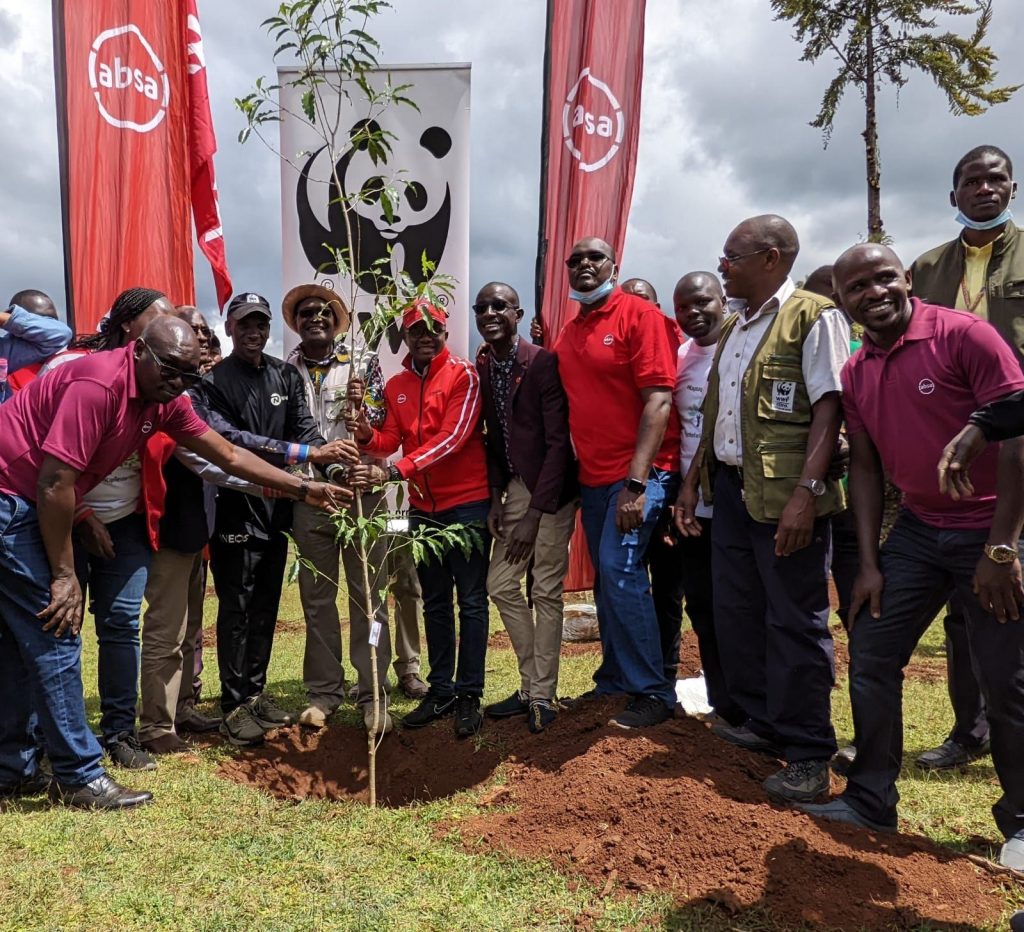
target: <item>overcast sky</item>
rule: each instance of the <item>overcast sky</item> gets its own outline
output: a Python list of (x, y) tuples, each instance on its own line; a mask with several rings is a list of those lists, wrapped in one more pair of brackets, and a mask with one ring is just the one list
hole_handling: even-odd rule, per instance
[[(648, 0), (644, 88), (637, 177), (621, 274), (650, 278), (666, 303), (675, 280), (690, 269), (714, 269), (726, 234), (744, 216), (777, 211), (795, 223), (803, 244), (795, 272), (801, 277), (865, 235), (863, 102), (854, 91), (843, 101), (830, 147), (809, 124), (834, 65), (802, 63), (788, 24), (772, 22), (768, 0)], [(499, 5), (471, 0), (394, 0), (395, 7), (370, 28), (383, 44), (382, 62), (472, 62), (471, 288), (495, 278), (516, 285), (529, 311), (536, 249), (544, 0)], [(0, 266), (7, 295), (23, 287), (39, 287), (63, 301), (63, 275), (49, 4), (41, 0), (0, 0), (0, 49), (4, 58), (4, 105), (0, 112), (0, 158), (4, 221), (0, 229)], [(272, 46), (258, 25), (277, 9), (277, 0), (199, 0), (219, 149), (216, 163), (229, 263), (236, 289), (263, 292), (274, 304), (280, 298), (280, 177), (277, 159), (255, 140), (240, 146), (235, 139), (243, 121), (232, 105), (260, 74), (273, 75)], [(915, 74), (899, 98), (887, 87), (881, 105), (883, 220), (905, 262), (957, 233), (947, 199), (952, 167), (963, 152), (980, 142), (995, 143), (1024, 159), (1019, 140), (1024, 95), (978, 118), (951, 117), (944, 98), (927, 77)], [(997, 0), (990, 41), (1000, 59), (1002, 83), (1024, 83), (1024, 65), (1017, 54), (1024, 40), (1024, 2)], [(214, 307), (210, 270), (197, 249), (196, 280), (201, 305)]]

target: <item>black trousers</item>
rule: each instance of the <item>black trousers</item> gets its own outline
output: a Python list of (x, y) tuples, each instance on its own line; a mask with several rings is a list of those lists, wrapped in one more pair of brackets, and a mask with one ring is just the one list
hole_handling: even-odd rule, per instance
[(211, 568), (219, 604), (217, 620), (217, 650), (222, 692), (221, 707), (225, 715), (265, 689), (287, 557), (287, 537), (276, 533), (269, 541), (253, 539), (239, 543), (225, 543), (216, 534), (211, 541)]
[(776, 523), (756, 522), (747, 511), (736, 471), (723, 468), (716, 473), (712, 530), (712, 568), (715, 629), (729, 694), (747, 715), (749, 729), (781, 746), (786, 762), (829, 759), (837, 750), (830, 715), (830, 696), (834, 681), (834, 653), (829, 626), (828, 570), (830, 561), (830, 521), (826, 518), (815, 521), (811, 544), (787, 557), (775, 556)]
[(949, 737), (965, 748), (974, 749), (989, 739), (989, 727), (984, 699), (972, 665), (965, 608), (959, 596), (955, 594), (950, 598), (944, 620), (945, 641), (947, 661), (947, 685), (954, 716), (954, 725)]
[(850, 690), (857, 741), (857, 756), (849, 772), (844, 798), (861, 814), (879, 823), (896, 825), (897, 782), (903, 756), (902, 688), (903, 670), (918, 642), (945, 601), (954, 595), (964, 610), (969, 656), (987, 706), (994, 766), (1004, 794), (992, 809), (997, 825), (1007, 838), (1024, 827), (1024, 622), (998, 623), (994, 616), (982, 609), (972, 590), (973, 575), (988, 535), (988, 530), (945, 530), (928, 526), (904, 510), (881, 551), (881, 567), (885, 579), (880, 618), (873, 618), (867, 606), (858, 614), (851, 636)]
[(852, 509), (848, 508), (831, 518), (832, 536), (832, 557), (830, 569), (839, 600), (837, 612), (844, 629), (848, 629), (848, 614), (851, 601), (853, 586), (859, 571), (859, 552), (854, 515)]

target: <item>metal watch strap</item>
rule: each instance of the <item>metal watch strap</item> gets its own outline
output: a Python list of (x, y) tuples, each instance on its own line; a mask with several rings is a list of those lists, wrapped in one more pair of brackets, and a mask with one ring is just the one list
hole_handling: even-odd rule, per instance
[(310, 487), (310, 481), (307, 479), (302, 479), (300, 485), (298, 501), (305, 502), (308, 496)]

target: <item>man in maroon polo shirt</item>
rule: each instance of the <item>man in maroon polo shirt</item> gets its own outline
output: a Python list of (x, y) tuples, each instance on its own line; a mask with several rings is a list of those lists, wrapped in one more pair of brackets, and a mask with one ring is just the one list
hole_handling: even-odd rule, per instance
[(579, 463), (583, 525), (595, 571), (595, 587), (604, 659), (594, 675), (596, 695), (629, 694), (630, 704), (610, 721), (621, 728), (649, 727), (667, 719), (675, 704), (675, 684), (666, 673), (649, 575), (643, 557), (664, 505), (674, 500), (679, 481), (678, 466), (679, 424), (672, 403), (678, 345), (677, 328), (654, 305), (615, 286), (617, 270), (613, 249), (603, 240), (589, 236), (575, 244), (567, 261), (571, 299), (579, 303), (579, 313), (565, 325), (555, 347), (562, 381), (569, 400), (569, 427)]
[[(955, 593), (965, 607), (970, 650), (989, 711), (993, 760), (1004, 794), (992, 809), (999, 828), (1010, 839), (1024, 828), (1024, 625), (1005, 616), (1017, 616), (1015, 595), (1020, 589), (1019, 539), (1024, 517), (1024, 441), (1015, 438), (983, 453), (972, 466), (973, 497), (954, 500), (942, 495), (935, 469), (947, 441), (978, 408), (1024, 388), (1024, 378), (1013, 352), (991, 326), (970, 314), (909, 299), (910, 277), (891, 248), (863, 243), (844, 252), (834, 267), (835, 290), (843, 307), (865, 330), (865, 342), (842, 370), (843, 404), (851, 449), (849, 483), (859, 543), (860, 569), (851, 597), (850, 689), (858, 748), (843, 795), (825, 804), (799, 806), (808, 813), (881, 831), (896, 830), (897, 782), (902, 758), (902, 672), (916, 644), (946, 600)], [(903, 509), (880, 554), (878, 544), (882, 515), (883, 467), (904, 494)]]
[[(58, 369), (33, 383), (0, 408), (0, 797), (11, 798), (49, 791), (52, 799), (80, 808), (122, 809), (150, 802), (151, 793), (131, 791), (112, 780), (101, 765), (102, 751), (86, 720), (80, 662), (83, 600), (74, 568), (71, 531), (76, 502), (142, 445), (154, 431), (162, 431), (228, 472), (287, 493), (331, 506), (334, 495), (324, 485), (310, 483), (267, 465), (253, 455), (230, 445), (198, 418), (182, 391), (198, 379), (199, 347), (191, 328), (179, 320), (160, 316), (148, 325), (141, 338), (121, 348), (99, 353)], [(38, 733), (52, 765), (53, 783), (39, 771)]]

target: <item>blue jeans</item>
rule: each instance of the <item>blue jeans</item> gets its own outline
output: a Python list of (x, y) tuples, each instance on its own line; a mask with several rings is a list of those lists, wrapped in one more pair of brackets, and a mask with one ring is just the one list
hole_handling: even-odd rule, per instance
[(106, 525), (115, 553), (114, 558), (109, 560), (87, 553), (79, 542), (75, 542), (76, 572), (95, 619), (98, 647), (98, 683), (101, 713), (100, 727), (105, 741), (135, 729), (140, 663), (140, 613), (152, 556), (143, 514), (133, 514)]
[[(422, 592), (425, 630), (430, 670), (427, 678), (431, 693), (439, 697), (463, 694), (480, 698), (483, 692), (489, 624), (486, 582), (488, 573), (491, 539), (486, 527), (489, 501), (471, 503), (433, 513), (410, 509), (410, 529), (477, 523), (484, 548), (471, 548), (468, 558), (459, 547), (451, 548), (440, 557), (432, 555), (416, 567)], [(456, 640), (453, 587), (459, 603), (459, 636)]]
[(89, 727), (86, 716), (80, 665), (81, 639), (77, 636), (56, 637), (43, 629), (37, 613), (48, 605), (51, 573), (34, 507), (24, 499), (0, 492), (0, 786), (7, 786), (36, 774), (39, 768), (38, 734), (58, 782), (67, 785), (81, 785), (90, 782), (105, 773), (101, 763), (102, 750)]
[(1024, 621), (1001, 623), (981, 606), (971, 587), (974, 572), (988, 537), (988, 530), (945, 530), (925, 524), (904, 509), (881, 551), (881, 570), (884, 577), (880, 618), (873, 618), (865, 605), (852, 628), (850, 643), (850, 692), (857, 742), (857, 757), (849, 772), (844, 798), (861, 814), (883, 824), (896, 825), (897, 785), (903, 754), (902, 689), (903, 670), (919, 640), (945, 602), (952, 597), (963, 611), (969, 658), (987, 708), (993, 763), (1003, 794), (992, 809), (996, 824), (1007, 838), (1024, 828)]
[(593, 676), (598, 694), (627, 693), (634, 696), (647, 695), (658, 697), (671, 709), (676, 703), (675, 683), (667, 676), (662, 654), (661, 638), (647, 569), (643, 558), (667, 497), (667, 490), (678, 485), (678, 475), (653, 468), (647, 481), (643, 525), (627, 534), (619, 533), (615, 524), (616, 502), (625, 481), (597, 487), (581, 486), (582, 522), (595, 572), (594, 590), (604, 659)]

